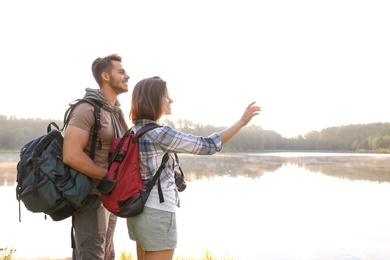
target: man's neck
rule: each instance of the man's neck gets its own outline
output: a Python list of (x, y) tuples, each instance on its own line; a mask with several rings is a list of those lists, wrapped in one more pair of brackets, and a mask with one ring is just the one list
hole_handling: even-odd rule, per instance
[(113, 105), (115, 104), (117, 100), (117, 96), (118, 96), (115, 92), (107, 90), (106, 88), (100, 88), (100, 90), (99, 91), (104, 95), (106, 99), (109, 104)]

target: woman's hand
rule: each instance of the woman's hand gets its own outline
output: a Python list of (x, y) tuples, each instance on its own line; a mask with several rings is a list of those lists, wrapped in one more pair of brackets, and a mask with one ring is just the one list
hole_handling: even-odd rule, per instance
[(251, 120), (254, 116), (259, 115), (260, 111), (261, 111), (261, 107), (259, 106), (255, 106), (256, 100), (248, 105), (241, 118), (239, 121), (240, 122), (244, 125), (243, 126), (247, 125)]
[(261, 109), (259, 106), (257, 106), (253, 105), (257, 102), (253, 102), (248, 105), (241, 118), (241, 119), (231, 126), (219, 132), (220, 137), (223, 144), (227, 143), (234, 135), (238, 133), (240, 129), (250, 122), (252, 118), (260, 113)]

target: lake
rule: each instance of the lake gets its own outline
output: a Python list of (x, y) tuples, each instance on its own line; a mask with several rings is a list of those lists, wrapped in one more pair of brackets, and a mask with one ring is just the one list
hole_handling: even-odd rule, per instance
[[(259, 154), (221, 154), (210, 156), (179, 155), (182, 168), (186, 175), (187, 189), (181, 193), (181, 205), (177, 213), (179, 243), (174, 255), (199, 257), (205, 249), (209, 249), (217, 259), (221, 257), (245, 260), (258, 259), (284, 259), (288, 260), (303, 259), (390, 259), (390, 155), (377, 154), (301, 153), (263, 153)], [(15, 167), (19, 155), (0, 155), (0, 195), (2, 202), (0, 241), (0, 248), (8, 247), (16, 249), (14, 256), (18, 258), (63, 258), (71, 256), (70, 239), (70, 219), (54, 223), (49, 217), (45, 219), (43, 214), (29, 212), (21, 204), (21, 223), (15, 192)], [(135, 244), (128, 238), (125, 219), (119, 219), (114, 240), (118, 256), (122, 250), (130, 251), (135, 257)]]

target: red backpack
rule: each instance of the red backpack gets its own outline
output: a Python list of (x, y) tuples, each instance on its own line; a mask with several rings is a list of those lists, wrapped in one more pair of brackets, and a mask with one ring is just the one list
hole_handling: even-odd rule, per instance
[(105, 208), (116, 215), (125, 218), (135, 216), (143, 212), (143, 208), (157, 179), (160, 197), (160, 201), (163, 200), (161, 189), (160, 181), (159, 177), (169, 157), (167, 153), (163, 157), (161, 165), (151, 180), (145, 188), (140, 174), (139, 159), (139, 138), (148, 131), (160, 126), (155, 123), (149, 123), (140, 128), (135, 134), (132, 128), (127, 131), (122, 138), (114, 138), (109, 155), (109, 163), (107, 176), (101, 182), (97, 188), (103, 193), (101, 199)]

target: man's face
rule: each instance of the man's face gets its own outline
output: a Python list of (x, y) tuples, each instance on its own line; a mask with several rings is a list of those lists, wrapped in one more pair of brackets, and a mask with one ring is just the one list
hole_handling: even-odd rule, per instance
[(128, 92), (128, 87), (127, 83), (130, 78), (126, 72), (123, 68), (121, 63), (118, 61), (112, 61), (112, 63), (113, 69), (111, 70), (110, 77), (110, 85), (117, 94)]

